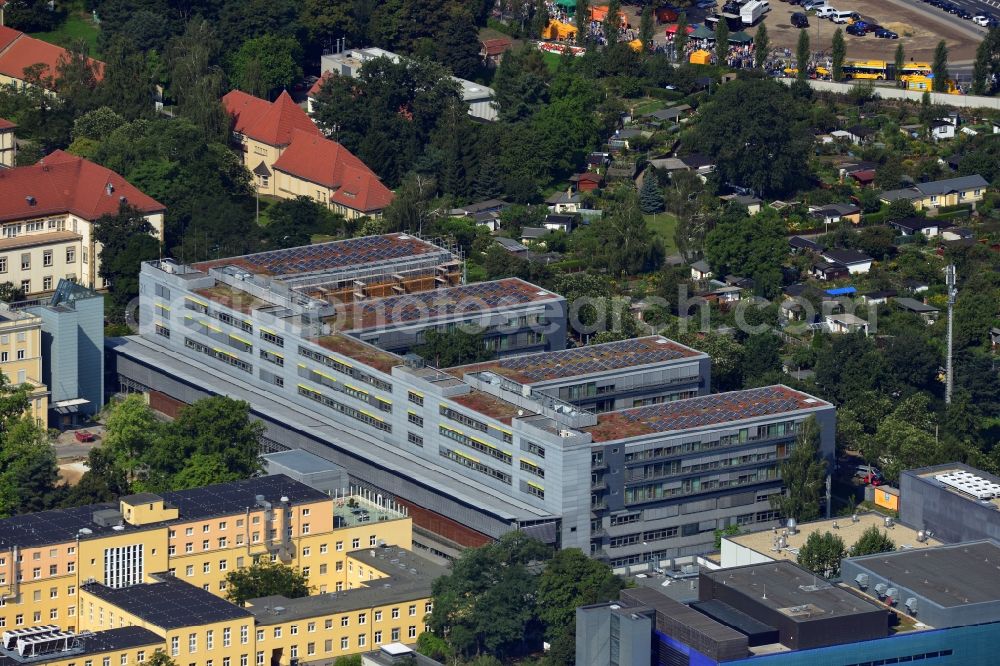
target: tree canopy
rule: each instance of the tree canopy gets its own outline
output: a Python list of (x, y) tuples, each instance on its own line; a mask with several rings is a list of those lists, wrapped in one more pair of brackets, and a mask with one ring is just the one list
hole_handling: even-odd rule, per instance
[(254, 562), (251, 566), (230, 571), (225, 575), (226, 589), (226, 598), (241, 607), (250, 599), (267, 596), (276, 595), (292, 598), (307, 596), (310, 590), (307, 577), (299, 569), (263, 558)]

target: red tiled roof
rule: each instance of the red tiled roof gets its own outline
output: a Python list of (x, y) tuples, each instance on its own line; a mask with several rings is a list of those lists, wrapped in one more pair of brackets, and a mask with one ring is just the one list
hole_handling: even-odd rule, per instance
[(320, 132), (301, 107), (294, 103), (287, 91), (283, 91), (275, 101), (271, 103), (239, 91), (235, 90), (223, 96), (222, 101), (228, 113), (235, 118), (234, 130), (246, 136), (271, 146), (286, 146), (290, 144), (293, 132), (299, 130), (319, 136)]
[[(57, 150), (33, 165), (0, 170), (0, 221), (19, 220), (69, 212), (81, 218), (93, 221), (102, 215), (117, 213), (121, 197), (144, 213), (164, 211), (164, 205), (145, 194), (113, 171), (77, 156)], [(26, 197), (32, 197), (35, 203), (30, 203)], [(112, 190), (110, 194), (107, 187), (110, 183)]]
[(510, 38), (499, 38), (495, 39), (490, 39), (481, 41), (482, 48), (486, 56), (494, 56), (499, 55), (511, 48), (512, 42)]
[(363, 212), (379, 211), (387, 207), (393, 198), (393, 194), (363, 162), (338, 143), (319, 135), (295, 129), (292, 134), (291, 142), (274, 164), (274, 169), (305, 180), (333, 189), (331, 200), (335, 203)]
[(15, 128), (18, 126), (16, 124), (10, 121), (0, 117), (0, 130), (3, 130)]
[(308, 97), (315, 97), (319, 92), (321, 88), (332, 76), (332, 72), (324, 72), (311, 87), (308, 93)]
[(875, 176), (875, 169), (867, 169), (869, 170), (864, 170), (853, 172), (850, 175), (851, 177), (860, 182), (870, 182), (874, 180)]
[[(25, 68), (42, 62), (46, 67), (41, 74), (46, 77), (55, 77), (60, 58), (67, 54), (66, 50), (61, 47), (48, 43), (7, 27), (0, 27), (0, 74), (23, 80)], [(90, 62), (96, 66), (96, 77), (99, 81), (103, 76), (104, 63), (90, 58)]]

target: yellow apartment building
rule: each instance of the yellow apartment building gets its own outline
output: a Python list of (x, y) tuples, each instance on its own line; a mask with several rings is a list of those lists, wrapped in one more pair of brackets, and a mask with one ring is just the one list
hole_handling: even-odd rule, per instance
[[(424, 627), (423, 619), (430, 606), (430, 585), (444, 570), (409, 553), (412, 542), (412, 521), (397, 509), (358, 497), (334, 498), (281, 474), (188, 490), (130, 495), (110, 503), (17, 516), (0, 521), (0, 631), (22, 630), (49, 624), (71, 633), (140, 627), (161, 637), (161, 648), (181, 664), (199, 666), (289, 665), (293, 654), (352, 654), (398, 640), (413, 642)], [(225, 601), (227, 572), (249, 565), (261, 556), (299, 568), (309, 579), (312, 597), (281, 601), (287, 609), (303, 609), (283, 616), (278, 603), (255, 599), (246, 609)], [(297, 643), (300, 633), (316, 640)]]
[(31, 416), (40, 424), (44, 425), (47, 420), (49, 390), (42, 380), (42, 355), (41, 334), (42, 320), (39, 316), (19, 311), (13, 311), (3, 308), (0, 303), (0, 371), (11, 385), (27, 385), (31, 387), (29, 408)]

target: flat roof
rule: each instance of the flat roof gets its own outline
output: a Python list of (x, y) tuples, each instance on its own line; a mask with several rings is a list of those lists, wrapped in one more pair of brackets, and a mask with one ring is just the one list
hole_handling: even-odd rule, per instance
[(119, 588), (111, 588), (99, 583), (84, 584), (81, 589), (152, 625), (165, 629), (172, 629), (201, 625), (252, 616), (250, 612), (201, 588), (187, 583), (168, 574), (156, 575), (158, 581)]
[(372, 345), (352, 337), (339, 333), (313, 338), (311, 341), (326, 349), (340, 354), (387, 374), (391, 373), (392, 368), (404, 364), (403, 359), (399, 356), (380, 349)]
[(657, 612), (703, 636), (717, 642), (746, 640), (745, 635), (734, 629), (725, 625), (685, 604), (675, 600), (649, 587), (638, 587), (624, 589), (621, 594), (622, 600), (640, 604), (653, 609)]
[(987, 482), (1000, 484), (1000, 477), (988, 473), (960, 463), (951, 463), (914, 470), (905, 470), (903, 474), (913, 474), (918, 478), (937, 487), (941, 488), (966, 500), (991, 509), (1000, 509), (1000, 497), (995, 497), (987, 500), (983, 500), (961, 491), (959, 487), (946, 484), (936, 478), (940, 475), (952, 475), (963, 472), (971, 474)]
[(661, 336), (651, 336), (635, 339), (625, 340), (564, 350), (515, 356), (482, 363), (453, 368), (448, 371), (458, 377), (471, 372), (490, 371), (519, 383), (528, 385), (561, 379), (591, 375), (672, 361), (706, 357), (706, 354)]
[[(448, 573), (448, 569), (423, 558), (413, 552), (394, 546), (386, 546), (349, 552), (350, 557), (363, 565), (387, 575), (387, 577), (366, 581), (367, 587), (355, 588), (339, 592), (319, 594), (293, 599), (278, 595), (263, 597), (249, 600), (248, 612), (253, 616), (258, 627), (335, 613), (412, 601), (431, 596), (432, 583), (439, 577)], [(418, 608), (418, 619), (424, 616), (424, 608)]]
[(448, 318), (476, 315), (495, 310), (561, 299), (559, 295), (517, 278), (507, 278), (494, 281), (475, 283), (366, 301), (358, 301), (338, 306), (333, 317), (326, 318), (325, 322), (335, 326), (340, 330), (354, 331)]
[(776, 611), (797, 623), (803, 623), (882, 610), (879, 606), (841, 587), (835, 585), (797, 565), (786, 560), (710, 571), (702, 571), (701, 575), (754, 599), (756, 603)]
[(877, 576), (890, 580), (894, 584), (916, 593), (945, 608), (1000, 600), (1000, 545), (991, 540), (937, 546), (920, 551), (906, 550), (850, 558), (851, 562)]
[[(877, 527), (887, 533), (898, 548), (925, 549), (934, 546), (940, 545), (940, 541), (929, 537), (923, 542), (917, 541), (917, 530), (894, 521), (893, 527), (886, 528), (884, 522), (884, 516), (870, 512), (857, 515), (858, 521), (854, 523), (850, 516), (844, 516), (833, 519), (815, 521), (798, 525), (796, 533), (785, 536), (785, 527), (723, 537), (724, 539), (777, 560), (797, 561), (799, 550), (804, 544), (810, 534), (817, 531), (824, 533), (828, 531), (841, 537), (847, 547), (852, 546), (869, 527)], [(775, 540), (784, 535), (786, 546), (779, 551), (775, 546)]]
[(827, 402), (783, 385), (765, 387), (703, 396), (600, 414), (596, 425), (580, 429), (591, 433), (595, 442), (609, 441), (657, 433), (671, 432), (775, 415), (785, 414), (831, 406)]
[(144, 646), (163, 646), (164, 638), (150, 630), (136, 626), (128, 626), (98, 631), (88, 635), (78, 635), (78, 639), (81, 644), (82, 649), (75, 651), (63, 652), (41, 655), (35, 658), (20, 658), (3, 655), (0, 647), (0, 666), (19, 666), (25, 663), (47, 663), (69, 659), (73, 659), (106, 652), (121, 651)]
[(438, 246), (403, 232), (374, 236), (369, 236), (252, 254), (229, 258), (200, 262), (192, 265), (196, 270), (205, 271), (226, 266), (236, 266), (256, 275), (283, 276), (328, 271), (443, 251)]
[[(139, 527), (124, 523), (124, 531), (139, 531), (169, 524), (225, 515), (242, 514), (248, 506), (254, 506), (258, 495), (263, 495), (274, 504), (282, 497), (288, 497), (292, 505), (330, 499), (327, 495), (284, 475), (271, 475), (192, 489), (140, 495), (142, 504), (151, 501), (146, 496), (164, 500), (167, 504), (178, 509), (179, 518)], [(22, 549), (63, 542), (95, 538), (122, 533), (109, 526), (98, 525), (93, 519), (93, 513), (106, 510), (117, 511), (120, 505), (116, 502), (98, 504), (19, 515), (0, 520), (0, 550), (6, 550), (16, 545)]]

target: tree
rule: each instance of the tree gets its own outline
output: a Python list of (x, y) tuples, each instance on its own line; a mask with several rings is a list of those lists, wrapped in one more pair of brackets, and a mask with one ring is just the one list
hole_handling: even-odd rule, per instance
[(886, 373), (884, 356), (875, 346), (873, 341), (862, 334), (845, 334), (833, 336), (830, 344), (822, 348), (817, 357), (815, 381), (823, 396), (839, 404), (843, 404), (852, 398), (871, 392), (875, 392), (884, 385)]
[(220, 66), (222, 40), (218, 38), (209, 22), (195, 17), (188, 23), (183, 34), (171, 40), (167, 50), (167, 66), (170, 72), (170, 91), (177, 104), (179, 114), (199, 127), (207, 140), (227, 143), (231, 120), (219, 101), (226, 90), (224, 76)]
[(754, 63), (756, 68), (761, 69), (764, 67), (770, 54), (770, 42), (765, 23), (761, 23), (756, 32), (754, 39)]
[(803, 30), (799, 32), (796, 50), (797, 76), (799, 80), (805, 81), (809, 75), (809, 70), (811, 53), (809, 36), (807, 30)]
[(916, 209), (911, 201), (904, 199), (897, 199), (889, 204), (885, 218), (886, 222), (891, 222), (913, 217), (917, 215)]
[(896, 547), (895, 543), (886, 531), (880, 530), (877, 526), (873, 525), (868, 527), (850, 549), (850, 555), (853, 557), (894, 551)]
[(310, 590), (306, 576), (298, 569), (263, 558), (248, 566), (226, 573), (226, 598), (239, 606), (244, 606), (248, 600), (264, 596), (279, 595), (292, 599), (307, 596)]
[(677, 60), (686, 61), (685, 52), (685, 47), (689, 40), (688, 27), (688, 18), (685, 11), (680, 11), (678, 18), (674, 42), (677, 56)]
[(126, 123), (126, 119), (109, 106), (102, 106), (78, 117), (73, 121), (72, 137), (75, 141), (82, 138), (91, 139), (99, 142), (104, 140), (114, 131)]
[(621, 33), (621, 4), (620, 0), (610, 0), (608, 6), (608, 11), (603, 24), (603, 29), (608, 47), (618, 43)]
[(797, 557), (797, 562), (807, 569), (825, 578), (834, 578), (839, 576), (841, 561), (847, 553), (843, 540), (838, 536), (828, 531), (820, 535), (818, 530), (809, 534)]
[(415, 348), (414, 352), (436, 367), (444, 368), (489, 360), (494, 357), (493, 352), (486, 346), (483, 332), (470, 332), (460, 329), (444, 332), (431, 329), (424, 333), (424, 343)]
[(643, 213), (648, 214), (659, 212), (663, 207), (663, 195), (659, 188), (655, 174), (648, 168), (644, 175), (642, 185), (639, 192), (639, 204)]
[(104, 54), (105, 65), (100, 90), (103, 103), (126, 118), (131, 119), (151, 116), (153, 112), (153, 81), (150, 74), (145, 52), (137, 47), (135, 40), (117, 36), (107, 47)]
[(897, 406), (877, 427), (873, 443), (886, 478), (896, 483), (902, 470), (917, 468), (945, 462), (949, 459), (948, 453), (936, 435), (936, 415), (930, 408), (930, 399), (925, 393), (915, 393)]
[(616, 202), (602, 217), (579, 232), (573, 233), (576, 237), (574, 251), (589, 262), (592, 267), (606, 270), (612, 276), (631, 276), (657, 269), (664, 259), (662, 243), (648, 226), (640, 210), (636, 193), (632, 190), (624, 194), (624, 200)]
[(439, 62), (446, 63), (455, 75), (469, 80), (475, 76), (481, 65), (478, 31), (473, 14), (460, 3), (453, 2), (444, 6), (437, 21), (434, 36), (436, 47), (436, 58)]
[(22, 288), (16, 286), (12, 283), (8, 281), (0, 283), (0, 302), (7, 303), (13, 303), (24, 300), (26, 295)]
[(157, 258), (160, 253), (160, 243), (152, 234), (154, 230), (141, 211), (127, 203), (122, 203), (117, 214), (104, 214), (96, 222), (95, 238), (101, 245), (99, 275), (108, 285), (115, 303), (118, 307), (123, 307), (133, 298), (138, 295), (138, 279), (141, 263)]
[(234, 82), (238, 88), (254, 96), (269, 98), (276, 91), (290, 86), (301, 74), (301, 69), (297, 63), (301, 57), (299, 44), (293, 37), (281, 37), (273, 35), (264, 36), (246, 40), (233, 56), (232, 73)]
[(574, 17), (576, 26), (578, 31), (577, 38), (577, 43), (585, 43), (589, 41), (590, 10), (589, 5), (589, 0), (576, 0)]
[(726, 67), (727, 65), (729, 50), (729, 29), (726, 20), (719, 20), (716, 25), (715, 32), (715, 52), (717, 65), (721, 67)]
[(130, 486), (145, 470), (144, 458), (156, 444), (161, 432), (161, 425), (154, 415), (152, 410), (141, 396), (132, 394), (111, 405), (107, 411), (105, 436), (100, 448), (105, 456), (104, 462), (108, 470), (113, 469), (124, 477), (126, 484)]
[(789, 455), (780, 465), (780, 476), (786, 489), (785, 493), (771, 495), (771, 505), (780, 512), (782, 516), (796, 519), (800, 522), (806, 522), (820, 516), (819, 502), (824, 490), (826, 470), (826, 462), (821, 453), (820, 446), (821, 433), (815, 417), (810, 417), (804, 421)]
[(538, 579), (537, 601), (538, 615), (545, 628), (545, 638), (552, 646), (549, 656), (557, 663), (573, 664), (575, 655), (575, 613), (577, 607), (607, 601), (614, 601), (624, 586), (624, 581), (613, 574), (608, 565), (590, 558), (577, 548), (559, 550), (548, 563)]
[(642, 9), (640, 20), (639, 39), (642, 41), (644, 52), (648, 51), (652, 43), (654, 31), (653, 9), (652, 5), (647, 5)]
[(66, 12), (61, 5), (50, 5), (47, 0), (8, 0), (4, 7), (5, 24), (12, 28), (28, 33), (53, 31), (63, 22)]
[(542, 560), (549, 555), (548, 547), (518, 531), (506, 533), (496, 542), (480, 547), (465, 550), (453, 564), (451, 573), (435, 580), (432, 586), (433, 608), (427, 622), (435, 635), (446, 639), (455, 653), (466, 658), (485, 653), (504, 659), (540, 648), (543, 628), (537, 617), (536, 606), (538, 579), (527, 570), (530, 563)]
[(941, 39), (936, 46), (932, 62), (933, 88), (934, 92), (947, 92), (949, 75), (948, 66), (948, 49), (945, 41)]
[(980, 95), (994, 94), (1000, 86), (1000, 28), (992, 27), (977, 48), (976, 57), (974, 63), (972, 90), (973, 94)]
[(267, 211), (268, 224), (264, 230), (264, 238), (268, 247), (277, 249), (309, 245), (313, 234), (335, 235), (344, 225), (343, 218), (333, 213), (325, 206), (308, 197), (301, 196), (294, 199), (284, 199), (272, 204)]
[(843, 67), (846, 54), (846, 45), (841, 28), (838, 27), (833, 35), (832, 42), (832, 76), (835, 82), (843, 80)]
[(887, 190), (899, 188), (903, 173), (902, 168), (898, 161), (890, 159), (876, 169), (874, 185), (879, 190)]
[(768, 378), (781, 370), (782, 364), (781, 354), (782, 342), (777, 336), (771, 333), (764, 333), (749, 336), (744, 344), (743, 365), (744, 385), (747, 387), (758, 386), (769, 382)]
[(902, 41), (900, 41), (896, 48), (894, 56), (895, 78), (899, 87), (904, 87), (905, 83), (902, 79), (903, 74), (902, 72), (905, 65), (905, 53)]
[[(714, 229), (705, 236), (705, 257), (713, 268), (721, 275), (733, 274), (754, 278), (756, 288), (766, 297), (773, 297), (781, 286), (780, 274), (774, 280), (768, 271), (782, 265), (787, 254), (787, 241), (785, 235), (785, 223), (777, 212), (769, 208), (751, 217), (746, 215), (742, 208), (734, 208), (727, 211), (718, 221)], [(757, 276), (766, 276), (766, 281), (756, 285)]]
[(178, 666), (177, 662), (170, 657), (163, 651), (161, 649), (157, 649), (146, 662), (149, 666)]
[(723, 86), (700, 108), (702, 119), (693, 130), (692, 146), (701, 152), (715, 157), (720, 180), (751, 188), (758, 196), (773, 196), (793, 190), (808, 172), (807, 159), (811, 144), (802, 107), (792, 96), (787, 87), (776, 81), (768, 79), (739, 79)]

